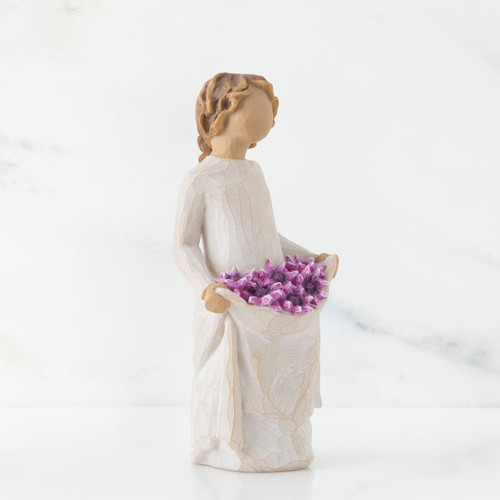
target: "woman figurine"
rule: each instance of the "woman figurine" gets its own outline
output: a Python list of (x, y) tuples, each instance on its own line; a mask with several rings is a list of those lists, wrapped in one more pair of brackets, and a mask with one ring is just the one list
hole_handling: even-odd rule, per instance
[(198, 293), (193, 324), (194, 338), (194, 374), (191, 405), (191, 454), (193, 462), (236, 471), (279, 471), (305, 468), (312, 462), (310, 414), (321, 405), (319, 390), (319, 314), (321, 307), (301, 317), (249, 304), (214, 279), (236, 267), (240, 271), (265, 268), (267, 259), (277, 266), (287, 256), (313, 257), (326, 265), (329, 281), (334, 277), (339, 262), (336, 255), (315, 255), (279, 234), (276, 227), (270, 195), (260, 166), (254, 161), (245, 159), (247, 150), (266, 137), (273, 125), (278, 106), (272, 85), (261, 75), (218, 73), (202, 87), (196, 106), (196, 118), (199, 135), (198, 144), (202, 152), (198, 164), (186, 174), (179, 195), (174, 243), (174, 256), (179, 267)]

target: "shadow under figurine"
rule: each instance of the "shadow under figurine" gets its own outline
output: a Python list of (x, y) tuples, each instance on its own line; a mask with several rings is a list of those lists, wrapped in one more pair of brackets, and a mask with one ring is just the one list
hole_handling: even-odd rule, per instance
[[(194, 373), (191, 404), (191, 454), (193, 462), (230, 470), (254, 472), (295, 470), (307, 467), (313, 460), (310, 417), (315, 407), (321, 407), (319, 385), (319, 315), (326, 300), (316, 300), (304, 283), (313, 276), (325, 285), (324, 298), (338, 267), (338, 256), (325, 254), (316, 255), (279, 234), (276, 227), (270, 195), (260, 166), (254, 161), (245, 159), (246, 151), (267, 136), (274, 124), (278, 103), (271, 84), (261, 75), (219, 73), (205, 84), (199, 95), (196, 107), (199, 146), (202, 151), (199, 164), (187, 172), (180, 189), (174, 239), (174, 255), (178, 266), (198, 293), (193, 324), (194, 340)], [(282, 273), (278, 276), (270, 263), (281, 266)], [(293, 291), (301, 287), (301, 294)]]

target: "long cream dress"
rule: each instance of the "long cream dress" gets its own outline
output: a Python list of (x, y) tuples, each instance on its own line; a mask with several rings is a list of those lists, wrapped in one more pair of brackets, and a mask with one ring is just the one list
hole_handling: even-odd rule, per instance
[(194, 372), (191, 406), (191, 455), (194, 462), (231, 470), (248, 471), (267, 471), (290, 470), (306, 467), (312, 462), (310, 414), (321, 405), (319, 390), (319, 309), (300, 317), (275, 312), (269, 308), (250, 305), (227, 289), (217, 289), (218, 293), (231, 302), (231, 306), (221, 315), (206, 310), (199, 294), (222, 272), (230, 272), (235, 266), (242, 272), (255, 268), (263, 268), (269, 258), (275, 265), (283, 261), (285, 255), (299, 255), (304, 258), (309, 257), (311, 253), (281, 236), (277, 231), (269, 191), (260, 167), (255, 161), (228, 159), (209, 156), (186, 174), (179, 195), (174, 242), (174, 255), (178, 266), (197, 291), (193, 324), (194, 342)]

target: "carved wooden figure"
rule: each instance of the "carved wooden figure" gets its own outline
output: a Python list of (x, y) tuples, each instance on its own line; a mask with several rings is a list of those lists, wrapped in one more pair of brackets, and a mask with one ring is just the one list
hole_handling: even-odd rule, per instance
[(313, 460), (310, 417), (315, 407), (321, 406), (319, 387), (319, 316), (325, 300), (313, 311), (299, 316), (249, 304), (222, 284), (213, 282), (223, 272), (229, 272), (235, 267), (241, 271), (265, 268), (267, 259), (278, 265), (288, 255), (312, 258), (325, 264), (328, 282), (336, 275), (338, 256), (325, 254), (316, 255), (282, 236), (276, 228), (270, 195), (260, 165), (245, 158), (247, 151), (266, 136), (274, 124), (278, 103), (271, 84), (262, 76), (243, 74), (219, 73), (205, 84), (199, 95), (196, 107), (199, 146), (202, 152), (199, 164), (186, 173), (179, 195), (174, 242), (174, 255), (179, 268), (197, 291), (193, 326), (194, 340), (194, 373), (191, 408), (191, 456), (195, 463), (239, 471), (284, 471), (307, 467)]

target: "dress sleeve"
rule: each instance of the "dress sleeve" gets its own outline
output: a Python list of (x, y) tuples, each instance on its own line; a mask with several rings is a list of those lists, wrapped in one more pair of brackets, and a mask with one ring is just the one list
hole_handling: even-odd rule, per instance
[(200, 248), (200, 242), (203, 225), (205, 206), (205, 198), (204, 191), (200, 187), (195, 176), (188, 174), (185, 178), (181, 186), (178, 200), (174, 235), (173, 254), (177, 265), (186, 278), (196, 290), (200, 293), (214, 281), (207, 267), (205, 257)]
[(292, 256), (298, 255), (303, 259), (307, 259), (307, 258), (315, 256), (316, 254), (287, 239), (283, 235), (279, 234), (280, 241), (284, 257), (285, 256), (289, 256), (294, 257)]

